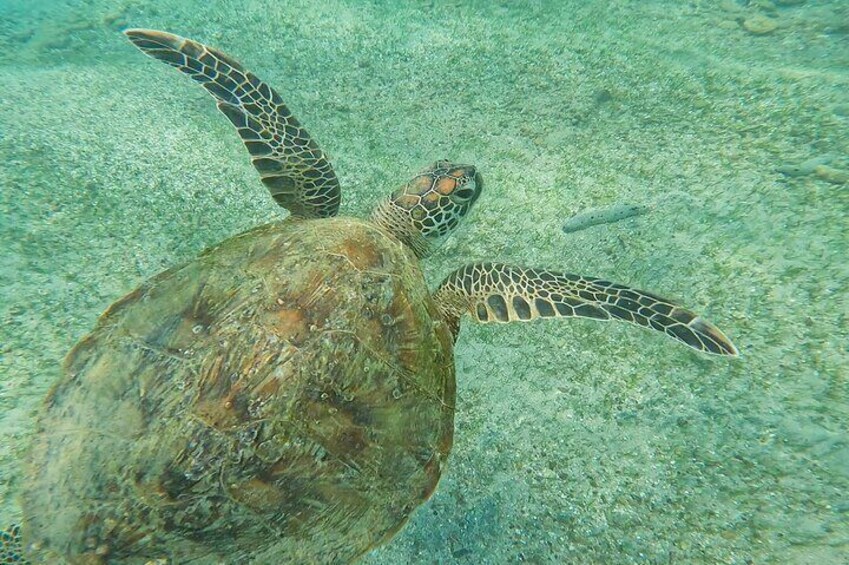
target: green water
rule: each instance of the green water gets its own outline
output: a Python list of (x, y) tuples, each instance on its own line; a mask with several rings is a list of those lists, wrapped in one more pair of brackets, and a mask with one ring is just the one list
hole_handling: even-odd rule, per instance
[[(365, 216), (379, 197), (438, 157), (477, 164), (487, 187), (468, 223), (423, 264), (431, 285), (468, 260), (500, 260), (602, 277), (678, 299), (718, 324), (742, 351), (738, 359), (703, 357), (653, 331), (583, 320), (463, 327), (457, 349), (458, 390), (455, 447), (438, 491), (394, 541), (369, 555), (365, 563), (849, 563), (849, 144), (849, 3), (838, 1), (465, 2), (263, 1), (192, 2), (0, 0), (0, 516), (10, 524), (21, 518), (16, 496), (26, 478), (22, 465), (41, 400), (60, 373), (60, 360), (110, 303), (154, 274), (237, 232), (281, 216), (260, 183), (231, 127), (197, 85), (138, 53), (119, 32), (127, 26), (165, 29), (222, 48), (274, 86), (332, 159), (343, 186), (343, 214)], [(649, 206), (643, 216), (563, 234), (561, 224), (582, 210), (621, 204)]]

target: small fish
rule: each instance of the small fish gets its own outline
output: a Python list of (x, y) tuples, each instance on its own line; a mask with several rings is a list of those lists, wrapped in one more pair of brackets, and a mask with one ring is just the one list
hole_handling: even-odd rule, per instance
[(647, 206), (631, 204), (617, 204), (610, 207), (591, 209), (573, 216), (565, 222), (562, 228), (564, 233), (571, 233), (585, 229), (596, 225), (615, 222), (628, 218), (641, 215), (647, 213), (649, 209)]
[(803, 162), (794, 164), (784, 164), (776, 167), (776, 171), (787, 176), (794, 177), (806, 176), (812, 174), (819, 166), (826, 165), (832, 161), (834, 157), (831, 153), (811, 158)]

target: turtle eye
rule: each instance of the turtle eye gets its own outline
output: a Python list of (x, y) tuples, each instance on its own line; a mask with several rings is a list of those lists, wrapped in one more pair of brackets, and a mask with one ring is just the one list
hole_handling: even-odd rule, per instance
[(475, 195), (475, 191), (474, 186), (468, 186), (468, 185), (457, 189), (452, 193), (451, 198), (455, 203), (460, 204), (467, 202), (472, 199)]
[(479, 173), (475, 173), (473, 177), (469, 177), (466, 181), (459, 185), (450, 195), (451, 200), (456, 204), (464, 204), (473, 203), (479, 195), (483, 186), (481, 175)]

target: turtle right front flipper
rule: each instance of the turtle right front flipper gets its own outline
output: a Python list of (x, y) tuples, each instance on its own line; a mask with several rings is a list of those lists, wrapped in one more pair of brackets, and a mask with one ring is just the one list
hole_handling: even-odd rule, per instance
[(291, 113), (275, 91), (236, 61), (223, 53), (200, 43), (165, 32), (141, 29), (129, 29), (124, 32), (135, 46), (148, 55), (175, 67), (201, 84), (217, 101), (218, 107), (237, 129), (263, 182), (277, 203), (298, 217), (315, 218), (335, 216), (339, 207), (341, 196), (338, 180), (332, 167), (323, 152)]
[(706, 353), (734, 356), (738, 354), (736, 347), (717, 327), (680, 305), (651, 293), (602, 280), (540, 269), (531, 269), (496, 263), (477, 263), (464, 266), (450, 274), (434, 293), (434, 299), (442, 309), (445, 318), (456, 334), (460, 315), (467, 312), (481, 323), (496, 322), (529, 321), (549, 317), (581, 317), (603, 320), (618, 319), (661, 332), (693, 348)]

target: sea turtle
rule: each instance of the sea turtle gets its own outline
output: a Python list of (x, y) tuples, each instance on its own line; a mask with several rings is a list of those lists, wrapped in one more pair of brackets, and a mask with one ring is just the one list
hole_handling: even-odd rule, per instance
[[(599, 279), (498, 263), (470, 263), (449, 274), (433, 293), (428, 291), (418, 264), (436, 240), (453, 230), (478, 199), (484, 184), (475, 166), (436, 161), (396, 190), (366, 220), (337, 216), (341, 190), (329, 161), (271, 87), (221, 52), (191, 40), (159, 31), (132, 29), (124, 33), (144, 53), (172, 65), (203, 85), (238, 131), (265, 186), (290, 217), (239, 234), (203, 252), (198, 258), (159, 274), (108, 308), (92, 331), (67, 355), (63, 377), (47, 398), (29, 461), (29, 480), (23, 491), (23, 546), (28, 559), (48, 563), (348, 563), (391, 538), (435, 489), (452, 444), (455, 391), (453, 348), (463, 313), (484, 324), (558, 317), (618, 319), (660, 331), (702, 352), (734, 356), (738, 351), (719, 329), (685, 308), (656, 295)], [(18, 528), (5, 533), (3, 552), (17, 551)]]

